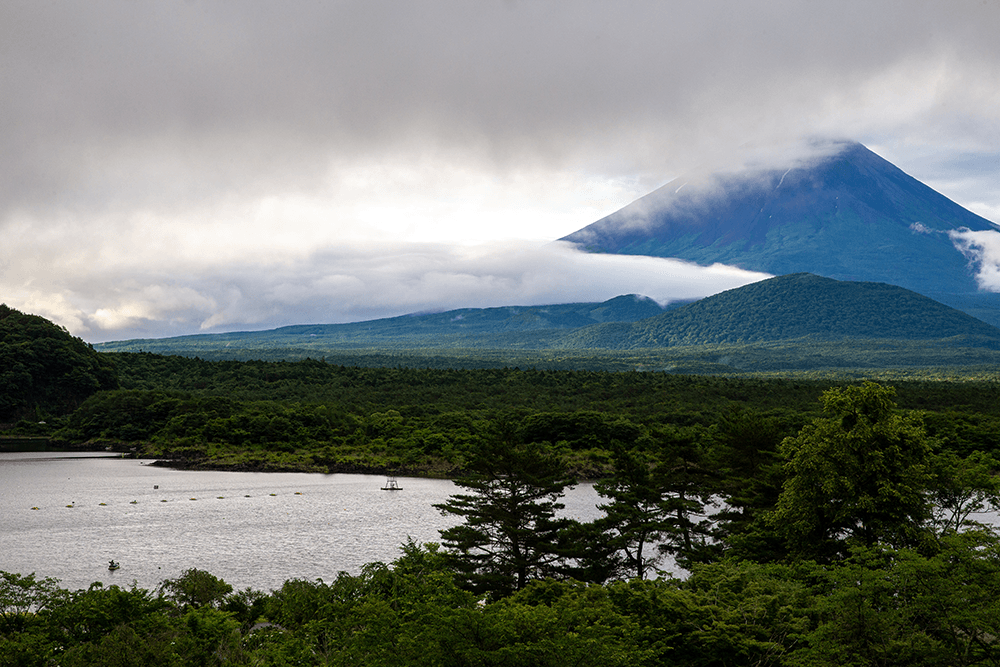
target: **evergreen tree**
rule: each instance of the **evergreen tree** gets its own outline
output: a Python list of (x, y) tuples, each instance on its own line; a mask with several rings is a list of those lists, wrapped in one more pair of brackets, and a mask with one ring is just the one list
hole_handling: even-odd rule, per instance
[(714, 524), (710, 508), (718, 483), (715, 473), (707, 467), (704, 433), (696, 429), (668, 427), (654, 434), (660, 445), (659, 457), (661, 462), (655, 469), (654, 482), (661, 488), (662, 500), (660, 505), (666, 527), (658, 550), (673, 557), (680, 566), (690, 569), (693, 563), (714, 560), (718, 546), (713, 541)]
[(662, 555), (654, 547), (669, 528), (664, 511), (662, 489), (654, 476), (650, 462), (641, 453), (618, 445), (614, 452), (614, 475), (595, 484), (595, 488), (602, 497), (610, 501), (597, 507), (606, 513), (598, 522), (621, 558), (621, 571), (631, 577), (644, 579), (649, 569), (653, 567)]
[(564, 507), (558, 501), (566, 488), (574, 483), (561, 460), (546, 444), (518, 442), (511, 423), (502, 421), (495, 425), (495, 431), (474, 454), (465, 475), (456, 480), (456, 484), (470, 492), (452, 495), (445, 503), (434, 505), (444, 513), (461, 517), (465, 522), (440, 532), (444, 545), (463, 585), (474, 591), (499, 598), (524, 588), (530, 580), (559, 574), (565, 566), (565, 559), (559, 548), (559, 532), (570, 525), (569, 520), (557, 518), (556, 513)]

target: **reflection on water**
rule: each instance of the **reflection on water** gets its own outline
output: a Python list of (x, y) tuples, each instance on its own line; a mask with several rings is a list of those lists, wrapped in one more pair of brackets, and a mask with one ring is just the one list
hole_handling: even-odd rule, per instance
[[(151, 588), (193, 566), (210, 572), (239, 589), (248, 587), (268, 591), (292, 578), (333, 580), (339, 570), (357, 573), (366, 562), (394, 560), (399, 554), (398, 548), (409, 536), (418, 542), (439, 541), (438, 531), (451, 525), (455, 518), (443, 516), (431, 506), (444, 500), (457, 489), (450, 481), (398, 477), (402, 492), (381, 491), (386, 478), (369, 475), (182, 471), (150, 466), (143, 462), (109, 456), (38, 453), (0, 453), (0, 570), (58, 578), (64, 588), (77, 589), (96, 581)], [(593, 519), (598, 498), (591, 485), (580, 485), (566, 496), (567, 514), (582, 519)], [(106, 565), (111, 558), (121, 562), (121, 569), (109, 573)]]

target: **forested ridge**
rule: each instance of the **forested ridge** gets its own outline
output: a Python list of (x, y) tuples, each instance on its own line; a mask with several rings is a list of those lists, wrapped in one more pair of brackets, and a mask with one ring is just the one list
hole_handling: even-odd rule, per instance
[(44, 318), (23, 313), (0, 303), (0, 406), (0, 422), (9, 422), (28, 417), (42, 418), (46, 414), (60, 414), (70, 411), (93, 392), (103, 389), (111, 389), (117, 386), (113, 366), (108, 358), (95, 352), (91, 346)]
[(810, 274), (802, 273), (780, 276), (723, 292), (636, 322), (617, 322), (582, 328), (562, 337), (561, 343), (567, 347), (586, 347), (612, 349), (644, 349), (684, 345), (743, 344), (804, 339), (838, 341), (846, 339), (893, 340), (952, 340), (952, 345), (996, 349), (1000, 344), (1000, 330), (967, 314), (909, 290), (884, 283), (838, 281)]
[[(1000, 661), (1000, 540), (995, 529), (976, 520), (1000, 504), (1000, 385), (993, 379), (955, 381), (896, 379), (891, 385), (844, 378), (698, 376), (661, 373), (498, 368), (446, 369), (344, 366), (313, 359), (282, 362), (211, 361), (146, 353), (101, 354), (99, 367), (110, 371), (108, 389), (90, 386), (82, 403), (37, 405), (7, 433), (41, 436), (54, 445), (110, 448), (180, 466), (247, 470), (358, 471), (450, 476), (460, 489), (437, 508), (459, 520), (436, 544), (403, 544), (398, 560), (314, 581), (288, 580), (278, 591), (235, 590), (206, 571), (191, 569), (154, 590), (101, 585), (70, 592), (42, 574), (0, 572), (0, 665), (721, 665), (989, 665)], [(563, 491), (585, 478), (595, 479), (604, 515), (593, 522), (572, 521), (559, 515)], [(687, 571), (679, 580), (660, 571), (667, 558)]]
[[(1000, 329), (932, 299), (891, 284), (839, 281), (808, 274), (782, 275), (684, 304), (673, 304), (664, 310), (649, 300), (627, 295), (601, 304), (458, 310), (439, 314), (406, 316), (349, 324), (296, 326), (266, 331), (113, 342), (98, 346), (102, 351), (125, 352), (148, 351), (220, 360), (287, 360), (324, 357), (343, 365), (403, 365), (426, 367), (526, 366), (557, 369), (626, 370), (639, 367), (697, 373), (828, 368), (880, 368), (989, 365), (1000, 368)], [(819, 359), (811, 353), (818, 342), (831, 352)]]

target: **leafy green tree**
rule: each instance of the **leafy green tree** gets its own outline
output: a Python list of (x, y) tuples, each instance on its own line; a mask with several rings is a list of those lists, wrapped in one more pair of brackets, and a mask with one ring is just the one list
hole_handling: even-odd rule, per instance
[(435, 505), (443, 514), (461, 517), (465, 522), (441, 532), (442, 539), (462, 583), (474, 591), (500, 598), (524, 588), (530, 580), (558, 574), (564, 564), (564, 555), (558, 551), (559, 533), (569, 522), (556, 517), (563, 505), (557, 501), (574, 481), (567, 473), (560, 457), (544, 444), (517, 442), (511, 423), (502, 421), (496, 424), (495, 431), (473, 455), (465, 475), (456, 480), (456, 484), (469, 492), (452, 495), (445, 503)]
[(27, 575), (0, 571), (0, 631), (9, 631), (18, 629), (24, 626), (30, 616), (45, 608), (50, 602), (57, 588), (57, 580), (50, 578), (37, 578), (34, 573)]
[(995, 639), (1000, 635), (1000, 562), (997, 539), (981, 530), (943, 536), (937, 553), (927, 555), (913, 549), (894, 549), (879, 545), (872, 547), (853, 546), (847, 558), (833, 567), (815, 569), (817, 595), (816, 627), (804, 637), (795, 665), (1000, 665), (1000, 646)]
[(977, 514), (1000, 509), (1000, 477), (996, 476), (1000, 465), (994, 457), (981, 451), (976, 451), (963, 459), (953, 452), (942, 452), (935, 455), (932, 461), (935, 480), (931, 493), (932, 507), (931, 525), (939, 535), (971, 529), (981, 529), (985, 526), (971, 518)]
[(895, 409), (893, 388), (867, 382), (862, 385), (831, 389), (820, 397), (827, 417), (817, 419), (803, 428), (798, 435), (784, 440), (780, 449), (785, 461), (786, 478), (776, 507), (769, 517), (772, 526), (787, 539), (790, 552), (802, 556), (828, 558), (843, 554), (848, 540), (869, 546), (879, 543), (902, 546), (920, 541), (932, 512), (928, 492), (932, 485), (931, 448), (918, 415), (911, 413), (899, 414)]
[(65, 644), (97, 644), (116, 627), (127, 624), (137, 626), (148, 621), (157, 624), (172, 607), (167, 599), (135, 586), (124, 588), (113, 585), (106, 588), (99, 582), (95, 582), (88, 589), (75, 591), (59, 590), (43, 614), (51, 630)]
[(208, 572), (196, 568), (192, 568), (183, 572), (178, 578), (165, 580), (162, 584), (162, 588), (170, 598), (183, 607), (198, 608), (209, 606), (217, 606), (233, 591), (232, 586)]
[[(688, 611), (684, 620), (689, 626), (679, 651), (682, 665), (785, 665), (812, 625), (815, 601), (809, 586), (802, 580), (807, 578), (794, 567), (730, 560), (694, 566), (690, 577), (677, 585), (689, 596)], [(811, 574), (811, 569), (805, 568), (805, 575)]]
[(501, 665), (515, 667), (558, 667), (569, 665), (603, 667), (645, 665), (653, 653), (637, 641), (637, 624), (617, 609), (603, 587), (576, 582), (536, 581), (515, 595), (479, 608), (473, 607), (445, 611), (429, 637), (421, 660), (414, 660), (412, 664), (456, 665)]

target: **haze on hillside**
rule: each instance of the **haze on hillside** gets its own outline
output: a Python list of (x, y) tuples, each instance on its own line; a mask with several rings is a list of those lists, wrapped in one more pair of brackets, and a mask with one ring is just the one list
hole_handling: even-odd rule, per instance
[[(69, 0), (58, 3), (6, 3), (0, 10), (5, 75), (0, 82), (0, 151), (0, 302), (53, 320), (89, 341), (359, 320), (456, 308), (603, 301), (622, 294), (643, 293), (661, 302), (704, 296), (759, 280), (769, 274), (658, 258), (596, 256), (551, 242), (599, 220), (693, 168), (734, 168), (741, 146), (769, 147), (807, 136), (849, 137), (980, 216), (1000, 221), (1000, 47), (997, 3), (964, 0), (907, 7), (881, 0), (826, 4), (712, 0), (683, 6), (651, 0), (622, 3), (435, 0), (413, 5), (382, 0), (286, 3), (210, 0), (163, 6), (117, 0)], [(985, 253), (997, 236), (974, 239)]]

